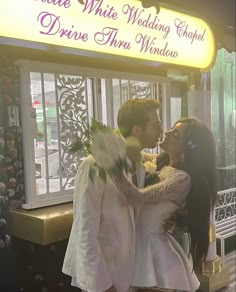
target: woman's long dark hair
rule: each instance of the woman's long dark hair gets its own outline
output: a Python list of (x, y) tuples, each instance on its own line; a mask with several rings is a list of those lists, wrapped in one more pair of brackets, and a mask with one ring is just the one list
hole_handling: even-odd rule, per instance
[(191, 176), (191, 187), (186, 199), (186, 203), (185, 207), (186, 211), (186, 222), (191, 238), (191, 245), (190, 249), (193, 259), (194, 267), (198, 267), (201, 262), (205, 260), (208, 251), (209, 243), (210, 214), (214, 207), (217, 193), (216, 188), (216, 163), (215, 144), (212, 131), (204, 124), (193, 118), (182, 118), (175, 123), (181, 123), (188, 124), (184, 132), (184, 154), (182, 168)]

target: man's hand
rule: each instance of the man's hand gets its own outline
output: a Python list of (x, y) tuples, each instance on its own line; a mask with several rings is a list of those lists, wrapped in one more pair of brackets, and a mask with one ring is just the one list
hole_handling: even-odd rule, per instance
[(188, 232), (187, 229), (187, 216), (186, 209), (183, 207), (174, 212), (169, 218), (165, 220), (163, 225), (162, 226), (164, 230), (164, 232), (168, 232), (173, 233), (173, 230), (176, 234), (176, 232), (181, 233)]
[(112, 286), (107, 290), (103, 292), (117, 292), (116, 288), (113, 286)]
[(174, 216), (171, 216), (171, 217), (165, 220), (163, 225), (162, 226), (164, 230), (165, 233), (172, 233), (175, 227), (175, 220)]

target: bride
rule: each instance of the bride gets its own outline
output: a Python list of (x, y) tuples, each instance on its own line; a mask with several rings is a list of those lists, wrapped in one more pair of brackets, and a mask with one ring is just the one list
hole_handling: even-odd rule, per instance
[[(216, 195), (215, 152), (215, 147), (212, 132), (202, 123), (192, 118), (185, 118), (176, 122), (173, 128), (165, 133), (165, 137), (160, 143), (160, 147), (168, 153), (170, 157), (170, 164), (161, 170), (159, 176), (160, 181), (154, 185), (141, 189), (132, 184), (123, 173), (117, 170), (111, 175), (113, 180), (117, 187), (124, 195), (129, 203), (134, 206), (141, 207), (138, 218), (136, 233), (136, 264), (133, 285), (135, 287), (144, 288), (142, 291), (157, 290), (173, 290), (196, 291), (199, 287), (199, 282), (195, 274), (193, 269), (198, 267), (204, 260), (208, 251), (209, 239), (209, 218), (211, 209), (214, 207)], [(189, 254), (186, 254), (174, 238), (168, 233), (163, 232), (162, 226), (166, 219), (170, 217), (173, 212), (183, 206), (186, 210), (186, 223), (191, 240)]]

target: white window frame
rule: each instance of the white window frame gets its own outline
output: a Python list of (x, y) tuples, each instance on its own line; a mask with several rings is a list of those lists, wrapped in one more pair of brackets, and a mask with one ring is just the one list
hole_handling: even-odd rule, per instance
[[(47, 194), (37, 195), (36, 192), (35, 166), (34, 145), (33, 141), (34, 141), (37, 126), (35, 117), (36, 115), (35, 111), (32, 107), (30, 84), (30, 72), (36, 72), (56, 74), (63, 74), (85, 76), (90, 76), (96, 78), (106, 78), (107, 110), (107, 115), (108, 123), (114, 127), (112, 91), (112, 78), (131, 80), (155, 82), (161, 84), (163, 87), (162, 107), (163, 119), (163, 128), (165, 129), (169, 126), (170, 120), (169, 116), (170, 110), (168, 109), (170, 97), (170, 78), (150, 75), (134, 74), (130, 73), (96, 69), (83, 67), (32, 61), (22, 60), (16, 62), (20, 69), (21, 111), (23, 139), (24, 163), (25, 187), (25, 203), (22, 207), (25, 209), (30, 209), (47, 206), (68, 202), (72, 201), (73, 190), (58, 194)], [(94, 114), (95, 118), (99, 119), (99, 113), (103, 106), (101, 100), (95, 100), (95, 105)]]

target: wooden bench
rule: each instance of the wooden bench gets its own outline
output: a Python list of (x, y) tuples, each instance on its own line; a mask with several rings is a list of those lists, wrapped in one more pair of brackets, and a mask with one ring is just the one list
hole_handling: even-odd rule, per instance
[(221, 254), (223, 265), (224, 267), (225, 251), (225, 239), (229, 238), (235, 235), (236, 235), (236, 188), (232, 188), (232, 189), (225, 190), (218, 192), (217, 204), (215, 209), (216, 215), (215, 219), (216, 223), (216, 238), (220, 240)]

